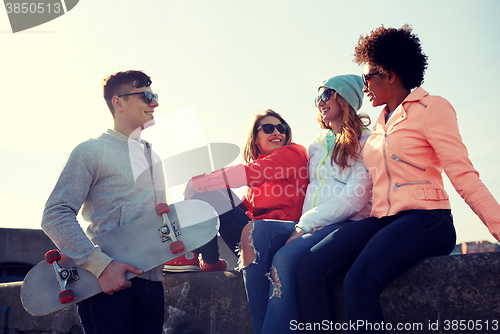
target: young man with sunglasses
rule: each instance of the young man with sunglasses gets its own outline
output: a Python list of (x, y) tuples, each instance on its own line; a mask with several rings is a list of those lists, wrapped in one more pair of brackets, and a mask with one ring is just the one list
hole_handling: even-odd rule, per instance
[[(140, 138), (143, 129), (154, 124), (154, 110), (158, 105), (158, 96), (151, 91), (151, 79), (141, 71), (127, 71), (113, 74), (104, 80), (104, 97), (114, 119), (114, 127), (96, 138), (85, 141), (74, 149), (60, 175), (57, 183), (46, 204), (43, 216), (42, 227), (61, 251), (73, 259), (76, 263), (96, 276), (103, 292), (78, 304), (78, 311), (86, 334), (99, 333), (107, 334), (114, 333), (162, 333), (164, 309), (162, 266), (145, 273), (126, 263), (116, 262), (91, 242), (91, 238), (130, 222), (152, 211), (157, 203), (165, 202), (165, 185), (161, 161), (151, 150), (151, 145)], [(81, 207), (83, 219), (90, 223), (85, 234), (76, 218)], [(140, 276), (128, 281), (124, 274), (129, 271)], [(137, 170), (145, 170), (137, 176)]]

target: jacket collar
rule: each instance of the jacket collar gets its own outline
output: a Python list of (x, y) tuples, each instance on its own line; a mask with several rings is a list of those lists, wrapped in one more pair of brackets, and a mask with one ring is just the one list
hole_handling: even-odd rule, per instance
[[(298, 145), (293, 142), (289, 143), (291, 144), (284, 145), (278, 148), (274, 151), (273, 150), (273, 154), (276, 150), (279, 150), (288, 146), (294, 146)], [(259, 154), (257, 158), (257, 159), (261, 159), (266, 157), (267, 156), (271, 154)]]
[(124, 141), (128, 141), (128, 137), (121, 133), (112, 129), (108, 129), (107, 131), (107, 135), (108, 134), (111, 136)]
[(422, 87), (418, 87), (412, 91), (405, 99), (402, 104), (406, 103), (407, 102), (414, 102), (420, 100), (427, 95), (429, 95), (427, 91), (425, 91)]
[(383, 110), (380, 114), (377, 120), (376, 129), (379, 131), (384, 131), (382, 130), (388, 131), (390, 127), (402, 121), (407, 118), (406, 111), (404, 105), (409, 102), (415, 102), (420, 100), (429, 94), (422, 87), (418, 87), (413, 90), (395, 110), (389, 121), (386, 125), (385, 120), (390, 111), (386, 105)]
[(107, 134), (118, 139), (122, 141), (129, 142), (130, 140), (134, 140), (142, 144), (149, 143), (147, 144), (151, 144), (142, 139), (138, 140), (128, 137), (121, 133), (112, 129), (107, 129)]

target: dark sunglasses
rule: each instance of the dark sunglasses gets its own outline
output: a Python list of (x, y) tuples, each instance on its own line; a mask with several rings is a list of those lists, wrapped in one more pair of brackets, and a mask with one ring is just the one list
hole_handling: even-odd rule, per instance
[(318, 107), (320, 101), (324, 101), (322, 102), (325, 103), (330, 99), (332, 93), (335, 93), (335, 90), (329, 89), (327, 89), (320, 95), (315, 98), (315, 106)]
[(256, 130), (257, 133), (261, 128), (263, 129), (264, 133), (269, 134), (273, 133), (275, 129), (277, 129), (279, 133), (284, 134), (287, 132), (287, 125), (285, 124), (276, 124), (278, 125), (270, 124), (261, 124)]
[(382, 74), (379, 72), (373, 72), (375, 73), (366, 74), (362, 74), (362, 79), (365, 86), (367, 87), (371, 77), (377, 75)]
[(120, 95), (117, 97), (120, 97), (132, 95), (144, 94), (144, 101), (148, 104), (150, 104), (154, 98), (157, 103), (158, 101), (158, 94), (154, 94), (149, 91), (143, 91), (145, 92), (140, 92), (125, 94)]

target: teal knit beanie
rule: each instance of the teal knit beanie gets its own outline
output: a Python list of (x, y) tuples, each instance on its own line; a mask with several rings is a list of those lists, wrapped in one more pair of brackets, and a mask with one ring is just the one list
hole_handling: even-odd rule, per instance
[(324, 87), (335, 90), (341, 97), (345, 99), (354, 110), (357, 111), (361, 108), (363, 100), (364, 95), (362, 90), (364, 86), (363, 82), (361, 77), (357, 75), (338, 75), (325, 80), (320, 84), (320, 87)]

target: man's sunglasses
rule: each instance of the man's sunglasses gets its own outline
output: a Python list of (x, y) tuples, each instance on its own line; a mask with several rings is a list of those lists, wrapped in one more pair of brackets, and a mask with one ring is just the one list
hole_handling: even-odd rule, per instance
[(362, 74), (362, 79), (365, 86), (366, 87), (367, 87), (371, 77), (377, 75), (382, 74), (379, 72), (373, 72), (375, 73), (366, 74)]
[(144, 101), (148, 104), (150, 104), (152, 102), (153, 98), (158, 102), (158, 94), (154, 94), (149, 91), (145, 91), (141, 92), (131, 93), (119, 95), (118, 97), (128, 96), (133, 95), (144, 94)]
[(278, 125), (270, 124), (261, 124), (256, 130), (257, 133), (262, 127), (264, 133), (269, 134), (273, 133), (275, 129), (277, 129), (279, 133), (284, 134), (287, 132), (287, 125), (285, 124), (276, 124)]
[(322, 102), (325, 103), (330, 99), (332, 93), (335, 93), (335, 90), (330, 89), (326, 89), (323, 93), (315, 98), (315, 106), (318, 107), (320, 101), (324, 101)]

